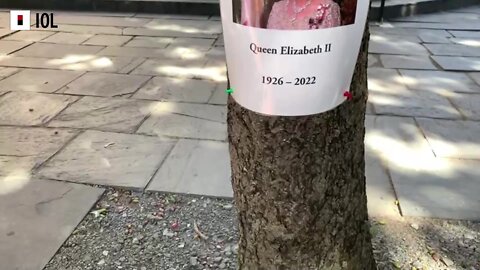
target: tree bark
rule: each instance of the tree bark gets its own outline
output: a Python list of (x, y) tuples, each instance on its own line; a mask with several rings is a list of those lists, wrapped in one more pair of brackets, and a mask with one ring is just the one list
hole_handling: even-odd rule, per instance
[(364, 125), (367, 95), (367, 63), (368, 27), (364, 35), (351, 87), (353, 98), (332, 110), (318, 115), (294, 117), (274, 117), (257, 114), (240, 106), (230, 97), (228, 104), (228, 128), (235, 202), (238, 210), (240, 240), (239, 245), (239, 269), (354, 269), (371, 270), (376, 268), (372, 252), (368, 222), (365, 179), (364, 136), (365, 130)]

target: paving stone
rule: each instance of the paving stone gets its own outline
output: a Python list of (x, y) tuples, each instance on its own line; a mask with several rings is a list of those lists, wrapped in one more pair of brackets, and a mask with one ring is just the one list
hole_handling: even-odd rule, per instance
[(80, 185), (45, 180), (31, 179), (11, 183), (16, 187), (5, 194), (3, 185), (11, 186), (9, 182), (0, 181), (0, 224), (0, 243), (0, 260), (7, 269), (43, 269), (80, 222), (103, 193), (103, 189)]
[(181, 139), (177, 144), (165, 161), (152, 181), (148, 188), (149, 190), (178, 193), (182, 193), (211, 196), (225, 197), (232, 198), (233, 194), (230, 177), (230, 158), (227, 143), (221, 142), (190, 140)]
[(48, 58), (29, 57), (9, 56), (4, 58), (0, 58), (0, 66), (14, 67), (37, 68), (86, 71), (109, 72), (120, 72), (126, 67), (133, 63), (136, 59), (125, 57), (112, 57), (88, 55), (82, 56), (71, 55), (67, 57), (54, 59)]
[(431, 160), (431, 164), (438, 164), (435, 166), (420, 166), (398, 170), (390, 170), (395, 189), (398, 196), (403, 214), (407, 216), (414, 216), (438, 218), (459, 219), (463, 220), (468, 219), (478, 220), (480, 217), (480, 201), (478, 195), (480, 192), (480, 161), (441, 159), (437, 158)]
[(391, 68), (414, 69), (418, 69), (435, 70), (437, 69), (432, 63), (428, 56), (418, 56), (396, 55), (380, 55), (381, 62), (385, 68)]
[(85, 42), (82, 44), (89, 45), (112, 46), (120, 46), (124, 44), (129, 41), (132, 37), (132, 36), (111, 35), (96, 35)]
[(227, 85), (223, 83), (220, 83), (217, 87), (212, 96), (208, 102), (208, 103), (213, 104), (226, 105), (227, 103), (228, 98), (228, 94), (225, 92), (227, 88)]
[(368, 55), (368, 67), (374, 67), (380, 65), (380, 63), (379, 59), (377, 55), (369, 54)]
[(130, 133), (134, 132), (142, 121), (150, 112), (150, 102), (133, 100), (122, 98), (110, 98), (84, 97), (77, 102), (69, 107), (51, 121), (48, 126), (55, 127), (61, 127), (84, 128), (116, 132), (126, 132)]
[(149, 36), (162, 37), (184, 37), (207, 38), (214, 38), (214, 35), (219, 33), (212, 34), (202, 31), (197, 28), (191, 28), (187, 30), (177, 27), (173, 22), (170, 24), (166, 24), (162, 26), (158, 26), (156, 30), (155, 27), (145, 28), (123, 28), (123, 35)]
[(164, 37), (157, 37), (139, 36), (134, 37), (134, 38), (124, 45), (124, 47), (134, 47), (155, 48), (166, 48), (169, 44), (173, 42), (174, 38)]
[(130, 74), (133, 70), (140, 66), (140, 65), (146, 61), (146, 58), (141, 58), (136, 57), (138, 58), (133, 58), (133, 62), (132, 60), (130, 63), (119, 70), (118, 73), (126, 74)]
[(109, 96), (115, 96), (133, 93), (145, 83), (150, 77), (145, 76), (121, 74), (101, 73), (86, 73), (86, 74), (64, 87), (58, 92), (64, 93), (81, 95), (102, 96), (108, 97)]
[(480, 40), (480, 31), (449, 31), (452, 35), (458, 38), (479, 38)]
[(402, 77), (397, 70), (380, 68), (368, 68), (367, 75), (368, 73), (368, 87), (369, 91), (383, 92), (388, 93), (394, 93), (398, 91), (403, 91), (407, 90), (407, 88), (403, 81)]
[(480, 57), (462, 57), (440, 56), (432, 56), (432, 59), (439, 64), (442, 68), (446, 70), (457, 71), (480, 71)]
[(476, 39), (472, 38), (451, 38), (450, 41), (456, 44), (458, 44), (466, 46), (475, 47), (478, 49), (480, 46), (480, 38)]
[(190, 102), (199, 103), (207, 103), (217, 86), (216, 84), (210, 81), (196, 80), (181, 78), (154, 77), (133, 96), (134, 98), (155, 100), (168, 101)]
[(8, 35), (12, 33), (14, 31), (9, 30), (11, 29), (6, 29), (0, 28), (0, 38)]
[(32, 174), (31, 172), (36, 164), (35, 158), (31, 156), (25, 156), (21, 157), (13, 156), (0, 156), (0, 196), (14, 191), (14, 189), (22, 186), (22, 182), (28, 182), (30, 179)]
[(421, 34), (426, 34), (447, 37), (451, 37), (451, 34), (445, 30), (433, 29), (411, 28), (384, 27), (372, 26), (371, 25), (370, 30), (371, 34), (387, 35), (408, 36), (417, 36)]
[(475, 31), (480, 30), (480, 25), (476, 22), (469, 22), (463, 23), (465, 22), (457, 23), (433, 23), (411, 22), (399, 22), (397, 23), (390, 23), (396, 28), (415, 28), (428, 29), (451, 30), (473, 30)]
[(480, 122), (468, 121), (456, 121), (432, 119), (422, 118), (418, 118), (417, 121), (424, 132), (437, 157), (439, 157), (473, 159), (480, 159), (480, 135)]
[(206, 51), (210, 49), (215, 41), (215, 39), (197, 38), (184, 38), (180, 37), (174, 39), (169, 46), (170, 47), (184, 47), (191, 48), (203, 51)]
[[(154, 111), (150, 117), (142, 124), (137, 132), (139, 133), (155, 135), (161, 135), (184, 138), (219, 140), (224, 140), (227, 138), (226, 125), (224, 122), (217, 121), (224, 117), (222, 108), (212, 108), (217, 106), (193, 104), (179, 104), (168, 103), (166, 104), (161, 104), (164, 108)], [(185, 106), (190, 106), (190, 111), (186, 110)], [(205, 106), (202, 111), (200, 106)], [(184, 106), (183, 108), (179, 108), (176, 106)], [(194, 110), (198, 108), (199, 110)]]
[(39, 41), (54, 34), (56, 32), (38, 31), (32, 30), (30, 31), (20, 31), (13, 34), (9, 36), (4, 38), (3, 40), (10, 40), (23, 41), (34, 42)]
[(152, 13), (154, 14), (146, 13), (138, 13), (133, 17), (144, 18), (164, 19), (187, 20), (208, 20), (210, 16), (202, 15), (191, 15), (171, 14), (164, 14)]
[(61, 14), (55, 16), (55, 22), (59, 24), (78, 25), (106, 26), (125, 27), (141, 27), (151, 21), (150, 19), (139, 18), (125, 17), (117, 17), (95, 16), (86, 16), (78, 14), (73, 16), (69, 14)]
[(64, 44), (68, 44), (77, 45), (82, 43), (94, 35), (92, 34), (71, 33), (58, 32), (52, 36), (49, 37), (41, 41), (44, 42), (49, 43)]
[(81, 183), (86, 183), (113, 186), (144, 188), (155, 172), (158, 167), (170, 151), (174, 145), (175, 141), (152, 137), (137, 135), (114, 133), (95, 131), (87, 131), (80, 135), (41, 168), (38, 174), (44, 177)]
[(210, 60), (206, 63), (204, 68), (203, 69), (203, 70), (197, 72), (196, 78), (198, 78), (208, 80), (212, 80), (218, 82), (227, 82), (227, 73), (226, 60), (222, 59), (220, 60)]
[(77, 97), (69, 96), (44, 94), (40, 93), (18, 92), (12, 92), (7, 94), (0, 99), (0, 124), (7, 125), (41, 125), (47, 122), (71, 103), (78, 99)]
[(366, 153), (372, 153), (373, 157), (378, 157), (383, 163), (391, 168), (400, 168), (411, 169), (420, 166), (428, 166), (430, 159), (435, 157), (429, 144), (415, 122), (413, 118), (390, 116), (379, 116), (367, 115), (365, 124), (366, 128), (366, 135), (365, 139)]
[(451, 42), (450, 41), (448, 37), (440, 36), (434, 34), (426, 33), (422, 33), (424, 34), (419, 34), (419, 38), (425, 43), (443, 43), (447, 44)]
[(5, 78), (10, 76), (14, 74), (20, 70), (16, 68), (8, 68), (8, 67), (6, 68), (0, 67), (0, 78)]
[(480, 56), (480, 49), (474, 47), (461, 45), (457, 44), (426, 44), (423, 46), (425, 46), (435, 55), (457, 56)]
[(15, 55), (19, 56), (36, 57), (61, 58), (66, 57), (73, 55), (77, 57), (84, 55), (94, 55), (102, 49), (104, 48), (100, 46), (84, 46), (80, 45), (60, 44), (40, 43), (36, 43), (32, 45), (15, 53)]
[(201, 104), (184, 103), (166, 102), (156, 102), (151, 108), (152, 114), (157, 115), (168, 113), (173, 113), (183, 115), (190, 116), (211, 121), (226, 123), (227, 115), (227, 109), (225, 106), (221, 106)]
[(19, 72), (1, 81), (0, 82), (0, 89), (12, 91), (20, 91), (41, 92), (50, 93), (59, 89), (81, 75), (83, 73), (79, 71), (65, 71), (57, 70), (35, 69), (24, 69)]
[(426, 90), (443, 94), (448, 95), (452, 92), (467, 92), (476, 93), (480, 92), (480, 87), (473, 82), (466, 74), (462, 73), (439, 71), (402, 70), (399, 71), (403, 77), (403, 81), (409, 89)]
[(371, 153), (367, 153), (365, 162), (366, 188), (368, 203), (368, 210), (369, 216), (378, 217), (390, 216), (397, 217), (400, 215), (397, 207), (395, 204), (396, 199), (393, 187), (390, 179), (384, 166), (382, 165), (380, 160)]
[(369, 53), (388, 54), (413, 55), (429, 55), (428, 51), (421, 45), (415, 42), (407, 41), (402, 37), (395, 37), (393, 36), (387, 39), (386, 38), (376, 39), (371, 39), (369, 46)]
[(20, 41), (14, 41), (0, 40), (0, 56), (2, 55), (6, 55), (25, 47), (31, 44), (30, 42)]
[(195, 34), (209, 34), (213, 35), (222, 33), (222, 25), (218, 22), (202, 20), (186, 20), (164, 19), (160, 19), (156, 20), (153, 20), (143, 26), (148, 29), (159, 30), (168, 30), (172, 32), (180, 33)]
[(98, 53), (98, 55), (115, 56), (122, 56), (137, 57), (160, 58), (165, 58), (165, 52), (163, 49), (151, 48), (147, 48), (125, 47), (115, 47), (111, 46), (104, 49)]
[(393, 19), (394, 21), (417, 22), (431, 22), (446, 23), (444, 22), (455, 23), (461, 21), (465, 22), (466, 21), (478, 21), (480, 18), (477, 14), (466, 14), (454, 13), (450, 12), (444, 13), (437, 13), (439, 12), (431, 14), (425, 15), (419, 15), (404, 17), (397, 18)]
[(165, 49), (151, 48), (125, 47), (108, 47), (98, 53), (98, 55), (117, 56), (142, 57), (150, 58), (154, 58), (191, 59), (200, 59), (204, 58), (205, 54), (199, 50), (194, 48), (190, 48), (174, 47)]
[[(63, 32), (75, 33), (86, 34), (105, 34), (122, 35), (122, 28), (120, 27), (102, 26), (96, 26), (78, 25), (58, 24), (58, 29), (57, 27), (56, 31)], [(37, 30), (42, 30), (42, 28), (41, 28)]]
[(474, 81), (479, 85), (480, 85), (480, 72), (478, 73), (470, 73), (470, 77), (473, 78)]
[(461, 112), (464, 115), (470, 120), (475, 120), (480, 121), (480, 95), (476, 94), (457, 94), (449, 98)]
[(382, 114), (404, 116), (413, 116), (437, 118), (450, 119), (461, 119), (461, 115), (450, 103), (447, 99), (439, 94), (433, 92), (418, 90), (407, 90), (395, 92), (387, 92), (373, 91), (371, 90), (369, 94), (369, 100), (375, 107), (376, 114)]
[(131, 74), (136, 74), (158, 76), (176, 77), (187, 78), (194, 78), (199, 76), (199, 75), (207, 73), (205, 69), (203, 68), (205, 64), (205, 60), (187, 60), (181, 59), (177, 60), (169, 59), (148, 59), (138, 67), (134, 70), (133, 70)]
[(0, 155), (11, 156), (16, 156), (33, 157), (36, 163), (38, 164), (44, 161), (51, 156), (63, 146), (67, 142), (78, 133), (75, 131), (65, 129), (61, 129), (29, 127), (0, 127)]

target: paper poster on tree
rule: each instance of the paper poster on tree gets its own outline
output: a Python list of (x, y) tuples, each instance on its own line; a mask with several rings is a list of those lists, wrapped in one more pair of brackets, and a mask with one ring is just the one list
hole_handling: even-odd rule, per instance
[(228, 71), (231, 85), (234, 89), (233, 98), (242, 106), (253, 111), (269, 115), (297, 116), (321, 113), (334, 108), (349, 98), (349, 89), (368, 13), (369, 1), (365, 0), (220, 0)]

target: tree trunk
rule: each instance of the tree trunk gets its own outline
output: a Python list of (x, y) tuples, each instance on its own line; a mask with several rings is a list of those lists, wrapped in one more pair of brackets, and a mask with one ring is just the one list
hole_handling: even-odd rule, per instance
[(236, 205), (238, 210), (240, 239), (239, 248), (239, 269), (354, 269), (369, 270), (376, 269), (373, 257), (368, 224), (365, 178), (364, 143), (364, 125), (367, 95), (367, 63), (368, 27), (365, 32), (351, 87), (353, 98), (333, 110), (318, 115), (294, 117), (276, 117), (260, 115), (241, 107), (230, 97), (228, 104), (228, 126), (232, 172), (232, 180)]

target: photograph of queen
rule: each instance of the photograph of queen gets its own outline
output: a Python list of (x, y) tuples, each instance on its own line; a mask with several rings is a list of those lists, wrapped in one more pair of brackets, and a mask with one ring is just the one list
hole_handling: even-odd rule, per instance
[(356, 10), (357, 0), (233, 0), (233, 17), (234, 22), (247, 26), (259, 28), (286, 30), (308, 30), (330, 28), (354, 23)]

